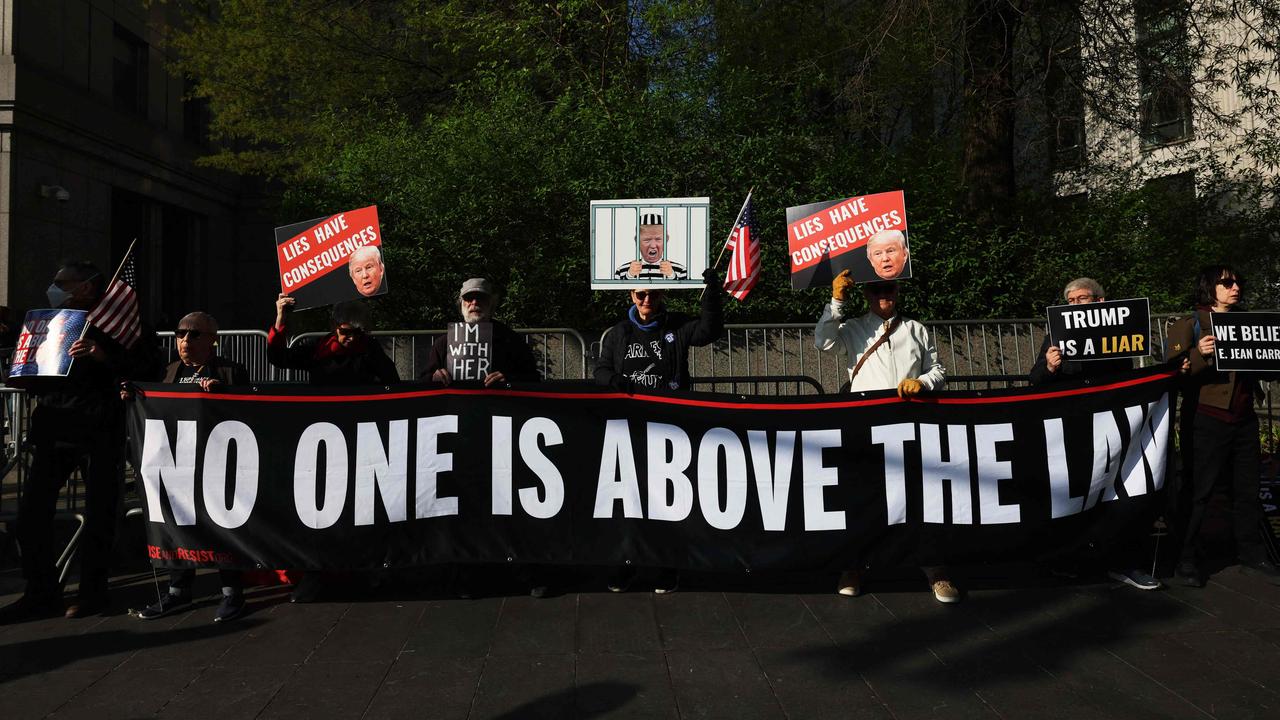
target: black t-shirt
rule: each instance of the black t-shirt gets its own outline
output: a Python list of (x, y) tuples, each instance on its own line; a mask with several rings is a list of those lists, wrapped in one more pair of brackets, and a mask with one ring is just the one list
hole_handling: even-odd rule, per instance
[(179, 366), (173, 382), (181, 384), (188, 383), (198, 383), (201, 379), (213, 377), (208, 372), (207, 365), (193, 366), (183, 364)]

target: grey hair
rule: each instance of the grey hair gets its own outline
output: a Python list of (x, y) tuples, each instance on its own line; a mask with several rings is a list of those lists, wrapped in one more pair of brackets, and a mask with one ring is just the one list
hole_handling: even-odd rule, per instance
[(367, 329), (371, 326), (371, 313), (368, 305), (361, 301), (356, 300), (334, 304), (331, 315), (332, 321), (335, 326), (347, 324), (354, 328)]
[(1076, 290), (1083, 289), (1087, 290), (1096, 298), (1100, 298), (1105, 297), (1105, 292), (1102, 286), (1096, 280), (1086, 277), (1081, 277), (1069, 282), (1064, 288), (1063, 295), (1065, 300), (1070, 293)]
[(179, 320), (179, 326), (185, 320), (199, 321), (206, 325), (212, 333), (216, 334), (219, 330), (219, 326), (217, 320), (209, 313), (201, 311), (194, 311), (189, 313)]

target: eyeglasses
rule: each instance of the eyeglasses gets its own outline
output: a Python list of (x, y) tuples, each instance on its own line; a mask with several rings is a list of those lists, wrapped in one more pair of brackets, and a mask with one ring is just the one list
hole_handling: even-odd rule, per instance
[(341, 336), (348, 336), (357, 337), (363, 335), (364, 331), (362, 328), (350, 327), (336, 327), (336, 333)]
[(193, 341), (198, 339), (205, 334), (203, 331), (195, 329), (183, 328), (179, 328), (174, 331), (175, 337), (179, 339), (187, 339)]
[(660, 291), (645, 291), (642, 290), (638, 291), (633, 291), (633, 295), (636, 300), (641, 302), (651, 297), (655, 300), (659, 300), (663, 297), (663, 293)]
[(476, 303), (484, 301), (488, 296), (484, 294), (480, 293), (473, 293), (462, 297), (463, 302), (476, 302)]
[(898, 290), (898, 286), (893, 283), (889, 283), (881, 284), (877, 283), (867, 284), (867, 293), (874, 295), (890, 295), (896, 293)]
[(1084, 294), (1073, 296), (1067, 298), (1067, 304), (1081, 304), (1090, 303), (1095, 300), (1095, 295), (1091, 294)]
[(1243, 287), (1243, 281), (1235, 278), (1224, 278), (1217, 281), (1217, 284), (1227, 289), (1232, 289), (1238, 285)]

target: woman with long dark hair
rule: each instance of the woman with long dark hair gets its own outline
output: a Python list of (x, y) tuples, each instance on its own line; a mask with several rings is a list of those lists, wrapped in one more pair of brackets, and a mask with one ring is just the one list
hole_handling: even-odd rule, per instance
[(1180, 425), (1183, 465), (1178, 491), (1179, 529), (1184, 543), (1175, 573), (1181, 583), (1201, 588), (1205, 583), (1200, 533), (1212, 489), (1221, 480), (1232, 492), (1232, 520), (1240, 569), (1280, 585), (1280, 571), (1267, 559), (1261, 535), (1261, 505), (1259, 497), (1260, 458), (1259, 423), (1254, 408), (1255, 396), (1261, 394), (1254, 374), (1217, 370), (1215, 360), (1215, 344), (1210, 314), (1242, 310), (1244, 276), (1228, 265), (1213, 265), (1202, 268), (1196, 285), (1194, 314), (1173, 323), (1168, 334), (1169, 359), (1180, 361), (1185, 373)]

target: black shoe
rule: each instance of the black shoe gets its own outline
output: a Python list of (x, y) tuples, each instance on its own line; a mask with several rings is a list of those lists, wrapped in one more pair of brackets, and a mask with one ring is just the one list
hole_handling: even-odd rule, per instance
[(547, 597), (550, 591), (549, 587), (546, 585), (536, 585), (531, 588), (529, 593), (530, 597), (537, 599), (542, 599)]
[(323, 582), (322, 577), (319, 573), (313, 572), (307, 572), (297, 584), (290, 596), (290, 602), (303, 604), (315, 602), (321, 594)]
[(1263, 559), (1255, 561), (1242, 561), (1239, 566), (1240, 572), (1246, 575), (1257, 578), (1274, 585), (1280, 585), (1280, 570), (1272, 563), (1267, 560)]
[(56, 617), (65, 613), (61, 598), (55, 595), (34, 595), (24, 594), (19, 599), (0, 609), (0, 625), (12, 624), (31, 620)]
[(1203, 588), (1206, 583), (1205, 579), (1199, 567), (1195, 562), (1189, 561), (1180, 561), (1175, 570), (1175, 576), (1180, 584), (1190, 587)]
[(165, 593), (158, 602), (147, 607), (138, 612), (137, 617), (142, 620), (154, 620), (189, 607), (191, 603), (191, 597), (172, 593)]
[(678, 588), (680, 579), (679, 572), (673, 569), (665, 569), (660, 572), (658, 577), (654, 584), (654, 588), (653, 592), (656, 594), (668, 594), (676, 592)]
[(237, 593), (230, 595), (224, 595), (215, 615), (214, 620), (215, 623), (223, 623), (231, 621), (241, 616), (245, 612), (246, 604), (243, 594)]
[(68, 619), (76, 619), (89, 617), (103, 613), (109, 606), (109, 597), (103, 593), (94, 593), (86, 595), (80, 595), (75, 602), (67, 607), (63, 616)]

